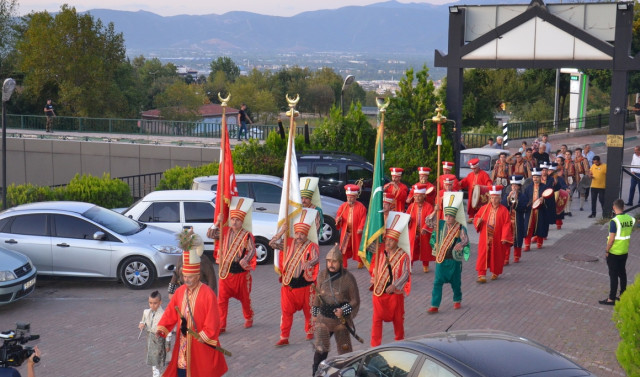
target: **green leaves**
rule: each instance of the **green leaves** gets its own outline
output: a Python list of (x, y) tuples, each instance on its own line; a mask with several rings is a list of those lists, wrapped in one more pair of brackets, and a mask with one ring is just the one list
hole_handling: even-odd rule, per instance
[(629, 285), (616, 304), (614, 308), (613, 320), (619, 332), (620, 338), (616, 354), (619, 363), (626, 372), (628, 376), (640, 376), (640, 275), (636, 275), (633, 284)]

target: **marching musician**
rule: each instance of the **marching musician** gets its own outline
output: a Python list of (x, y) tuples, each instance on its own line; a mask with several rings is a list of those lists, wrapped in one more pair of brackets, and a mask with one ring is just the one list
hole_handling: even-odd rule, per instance
[[(340, 248), (343, 255), (343, 268), (348, 268), (348, 259), (351, 258), (358, 262), (358, 267), (360, 270), (364, 266), (358, 255), (358, 251), (360, 244), (365, 223), (367, 211), (366, 207), (356, 199), (360, 191), (360, 186), (353, 184), (344, 185), (347, 201), (338, 208), (336, 219), (336, 228), (340, 229)], [(397, 205), (398, 197), (392, 194)]]
[(454, 177), (454, 181), (452, 190), (444, 190), (447, 191), (460, 191), (461, 187), (460, 188), (460, 183), (456, 177), (451, 173), (453, 168), (454, 164), (453, 162), (446, 161), (442, 161), (442, 169), (443, 173), (444, 174), (440, 175), (438, 184), (440, 185), (440, 190), (442, 191), (444, 187), (444, 184), (445, 176), (452, 176)]
[[(508, 194), (502, 198), (502, 205), (508, 208), (510, 216), (513, 231), (514, 263), (518, 263), (522, 254), (522, 246), (526, 230), (524, 220), (527, 207), (527, 199), (522, 190), (522, 186), (524, 181), (524, 177), (519, 175), (513, 175), (510, 181), (511, 186)], [(510, 254), (510, 248), (505, 251), (505, 257), (504, 264), (505, 266), (509, 264)]]
[[(427, 228), (425, 222), (425, 218), (433, 212), (434, 208), (431, 204), (427, 203), (425, 199), (428, 190), (427, 185), (418, 183), (411, 188), (414, 193), (415, 201), (409, 205), (407, 212), (411, 217), (409, 224), (409, 232), (410, 244), (412, 248), (412, 255), (411, 262), (422, 261), (423, 271), (426, 274), (429, 270), (429, 262), (435, 260), (433, 256), (429, 241), (431, 229)], [(433, 190), (433, 186), (429, 189)]]
[(410, 273), (410, 249), (407, 226), (410, 216), (404, 213), (391, 211), (387, 217), (385, 236), (385, 248), (383, 252), (378, 252), (372, 260), (370, 268), (371, 277), (369, 289), (373, 292), (372, 302), (373, 306), (373, 312), (371, 336), (371, 347), (379, 346), (382, 341), (382, 322), (392, 322), (396, 341), (404, 339), (404, 303), (405, 295), (409, 295), (411, 286)]
[[(541, 182), (542, 169), (534, 168), (532, 172), (532, 177), (533, 183), (525, 188), (524, 192), (527, 202), (527, 209), (525, 215), (525, 219), (526, 231), (524, 241), (524, 251), (529, 251), (531, 243), (534, 239), (538, 249), (542, 248), (544, 239), (547, 237), (549, 228), (548, 217), (546, 212), (551, 209), (546, 206), (543, 198), (543, 194), (548, 187)], [(555, 211), (555, 207), (551, 210)]]
[(383, 188), (384, 192), (388, 192), (395, 196), (395, 200), (396, 206), (395, 210), (399, 212), (404, 212), (405, 208), (405, 204), (409, 190), (405, 184), (401, 182), (403, 170), (402, 168), (392, 167), (390, 170), (392, 181), (386, 184)]
[[(435, 278), (432, 293), (431, 306), (427, 311), (428, 315), (438, 313), (442, 297), (442, 286), (447, 283), (450, 284), (453, 292), (453, 309), (460, 309), (462, 300), (461, 281), (462, 261), (468, 258), (469, 252), (469, 241), (466, 228), (462, 223), (456, 221), (457, 211), (461, 210), (455, 206), (448, 206), (444, 208), (444, 220), (438, 220), (438, 232), (432, 232), (430, 242), (436, 262)], [(432, 215), (430, 225), (435, 226), (435, 219)]]
[[(428, 181), (428, 178), (431, 171), (430, 167), (418, 167), (419, 181), (418, 183), (427, 185), (427, 189), (429, 192), (425, 198), (427, 202), (433, 206), (435, 203), (436, 193), (435, 186)], [(414, 198), (413, 187), (409, 192), (406, 202), (409, 204), (413, 202)], [(433, 190), (428, 189), (433, 186)]]
[(577, 183), (579, 179), (575, 163), (572, 159), (572, 151), (568, 150), (564, 153), (565, 161), (565, 179), (567, 184), (567, 188), (569, 195), (569, 201), (566, 207), (569, 210), (564, 213), (568, 216), (572, 216), (571, 209), (572, 197), (577, 188)]
[[(460, 182), (461, 188), (468, 190), (468, 198), (471, 198), (475, 186), (478, 185), (488, 186), (492, 185), (492, 181), (488, 174), (485, 171), (480, 169), (479, 165), (480, 161), (477, 157), (473, 159), (469, 160), (469, 165), (472, 171), (463, 179)], [(476, 209), (473, 208), (471, 200), (468, 200), (467, 210), (467, 214), (469, 219), (470, 224), (476, 213)]]
[(478, 243), (478, 255), (476, 265), (476, 269), (478, 273), (477, 283), (486, 283), (486, 277), (487, 269), (492, 272), (491, 280), (496, 280), (502, 272), (504, 267), (505, 253), (510, 248), (513, 243), (513, 232), (511, 226), (511, 219), (508, 209), (500, 203), (502, 192), (502, 186), (493, 186), (489, 192), (490, 198), (490, 202), (479, 209), (473, 223), (475, 228), (480, 235)]
[[(565, 195), (567, 187), (565, 180), (561, 175), (557, 174), (558, 168), (561, 166), (557, 163), (552, 163), (549, 169), (549, 174), (551, 186), (555, 192), (559, 192), (557, 201), (554, 194), (553, 205), (555, 209), (555, 223), (558, 230), (562, 229), (563, 222), (565, 215), (564, 208), (566, 204), (566, 200)], [(564, 191), (561, 194), (561, 190)]]
[(576, 174), (578, 175), (577, 188), (579, 194), (580, 200), (580, 211), (583, 211), (584, 202), (588, 199), (590, 188), (591, 183), (591, 179), (589, 175), (590, 168), (590, 164), (588, 160), (582, 153), (582, 148), (576, 148), (574, 152), (574, 161), (576, 169)]

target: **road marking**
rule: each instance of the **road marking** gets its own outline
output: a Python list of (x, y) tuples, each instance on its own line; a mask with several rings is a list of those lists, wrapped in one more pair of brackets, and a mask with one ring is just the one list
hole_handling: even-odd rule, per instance
[(604, 308), (587, 304), (555, 296), (544, 292), (531, 289), (526, 289), (529, 291), (535, 293), (552, 298), (567, 302), (579, 305), (584, 306), (603, 311), (608, 311), (610, 310)]
[[(562, 264), (564, 265), (578, 269), (585, 271), (591, 272), (599, 275), (608, 277), (610, 275), (603, 273), (581, 267), (570, 264)], [(562, 262), (558, 262), (556, 263), (560, 263)]]

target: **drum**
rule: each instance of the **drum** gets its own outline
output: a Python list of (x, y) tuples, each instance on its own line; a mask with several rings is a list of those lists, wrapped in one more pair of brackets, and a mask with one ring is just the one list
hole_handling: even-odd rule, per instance
[(541, 197), (534, 201), (532, 205), (532, 209), (538, 209), (544, 202), (543, 198)]
[(567, 184), (569, 185), (573, 185), (573, 183), (574, 181), (572, 176), (568, 176), (570, 177), (567, 177)]
[(546, 199), (551, 198), (554, 194), (554, 190), (552, 188), (548, 188), (544, 190), (542, 194), (542, 198)]
[(491, 186), (475, 185), (472, 194), (472, 199), (471, 203), (473, 208), (477, 210), (489, 202), (490, 197), (489, 192), (491, 190)]
[(569, 193), (565, 190), (562, 189), (555, 192), (556, 208), (556, 214), (559, 215), (564, 212), (565, 209), (569, 201)]
[(426, 195), (428, 195), (432, 194), (435, 190), (435, 186), (430, 186), (432, 187), (427, 188), (426, 193)]

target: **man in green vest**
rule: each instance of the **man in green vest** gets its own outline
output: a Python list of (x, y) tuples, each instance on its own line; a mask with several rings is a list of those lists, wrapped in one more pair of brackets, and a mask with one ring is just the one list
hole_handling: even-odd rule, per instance
[(635, 218), (627, 214), (623, 214), (624, 206), (624, 200), (618, 199), (613, 202), (613, 210), (616, 215), (610, 222), (608, 240), (606, 250), (606, 259), (609, 272), (610, 282), (610, 293), (607, 299), (598, 302), (603, 305), (614, 305), (617, 299), (616, 295), (618, 286), (618, 280), (620, 280), (620, 296), (626, 289), (627, 282), (626, 269), (626, 263), (630, 242), (630, 238), (635, 222)]

